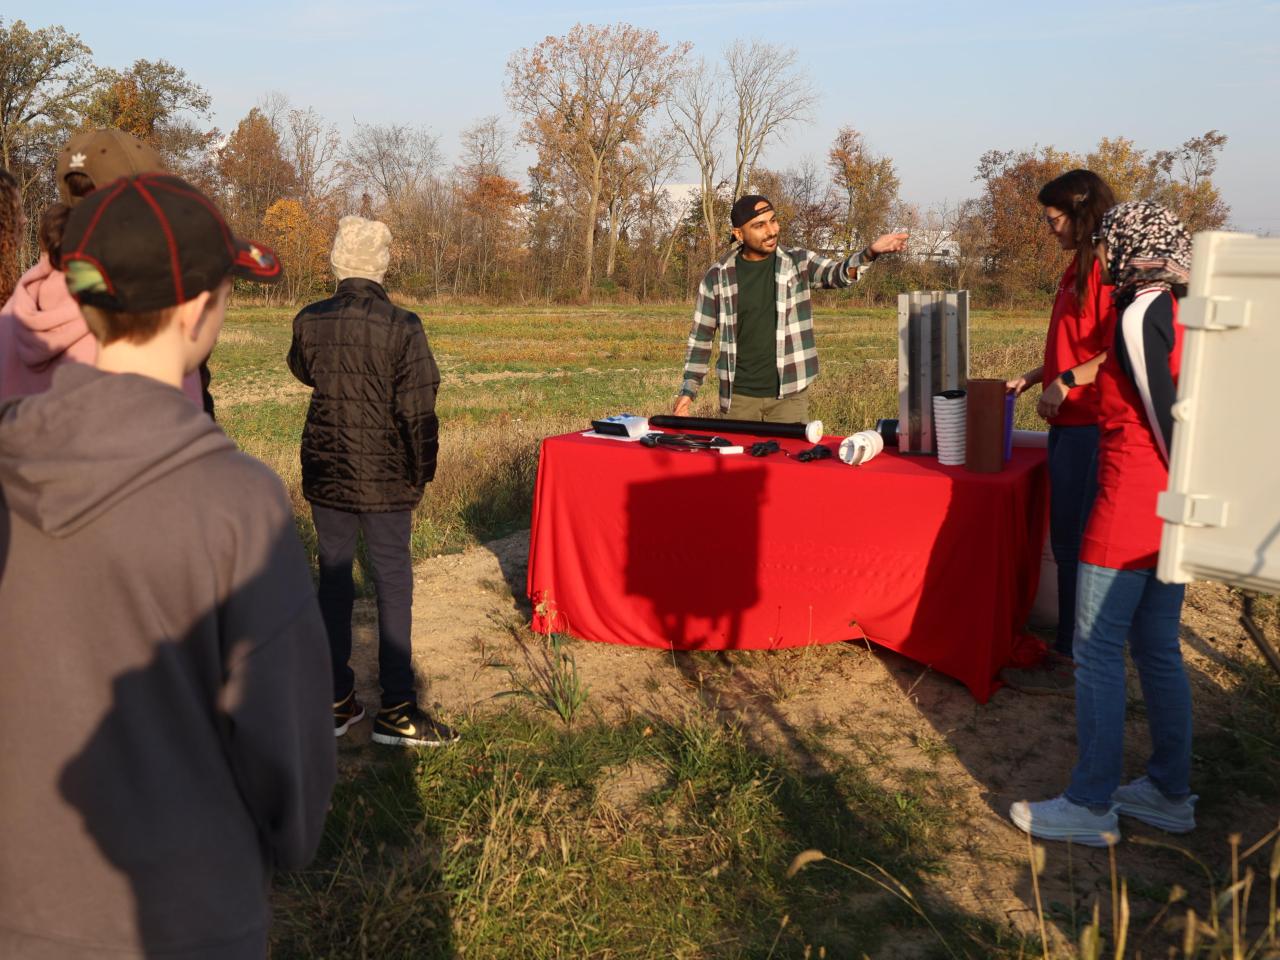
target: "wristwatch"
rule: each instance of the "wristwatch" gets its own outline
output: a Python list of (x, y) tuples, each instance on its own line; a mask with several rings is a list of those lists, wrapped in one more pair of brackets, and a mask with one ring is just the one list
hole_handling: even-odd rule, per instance
[(1060, 374), (1060, 378), (1066, 387), (1073, 388), (1076, 386), (1076, 378), (1073, 369), (1069, 368)]

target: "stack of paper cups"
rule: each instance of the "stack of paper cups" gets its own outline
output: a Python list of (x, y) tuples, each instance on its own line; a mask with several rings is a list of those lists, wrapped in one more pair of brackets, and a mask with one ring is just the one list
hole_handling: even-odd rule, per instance
[(963, 465), (965, 461), (966, 433), (966, 393), (962, 390), (949, 390), (932, 396), (936, 439), (936, 447), (939, 463), (946, 465)]
[(839, 458), (844, 462), (851, 465), (857, 465), (868, 461), (884, 450), (884, 439), (877, 430), (868, 430), (846, 437), (841, 443), (839, 449)]

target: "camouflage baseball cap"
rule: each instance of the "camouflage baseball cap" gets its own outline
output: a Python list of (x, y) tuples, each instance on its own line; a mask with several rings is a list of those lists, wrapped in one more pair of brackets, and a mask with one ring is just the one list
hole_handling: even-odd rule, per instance
[(74, 207), (82, 198), (71, 195), (66, 178), (70, 173), (84, 173), (99, 188), (118, 179), (140, 173), (167, 172), (167, 167), (155, 149), (127, 133), (113, 128), (103, 128), (84, 132), (73, 137), (57, 156), (55, 176), (62, 202)]

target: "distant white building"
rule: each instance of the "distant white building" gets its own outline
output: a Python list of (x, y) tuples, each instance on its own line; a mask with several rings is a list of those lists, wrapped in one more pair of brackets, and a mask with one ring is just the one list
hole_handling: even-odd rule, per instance
[(931, 262), (947, 266), (956, 266), (961, 252), (959, 243), (950, 230), (935, 228), (921, 228), (911, 232), (907, 245), (906, 256), (916, 261)]

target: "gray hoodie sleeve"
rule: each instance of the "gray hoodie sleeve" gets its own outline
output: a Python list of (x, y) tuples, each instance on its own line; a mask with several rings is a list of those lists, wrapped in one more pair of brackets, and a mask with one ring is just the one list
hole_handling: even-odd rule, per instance
[(274, 866), (287, 869), (303, 866), (315, 855), (336, 775), (335, 745), (332, 730), (332, 682), (326, 636), (304, 552), (296, 534), (289, 502), (278, 480), (271, 478), (271, 490), (255, 492), (274, 517), (241, 532), (239, 565), (248, 575), (222, 605), (220, 620), (225, 676), (219, 705), (229, 757), (240, 792), (253, 817)]

